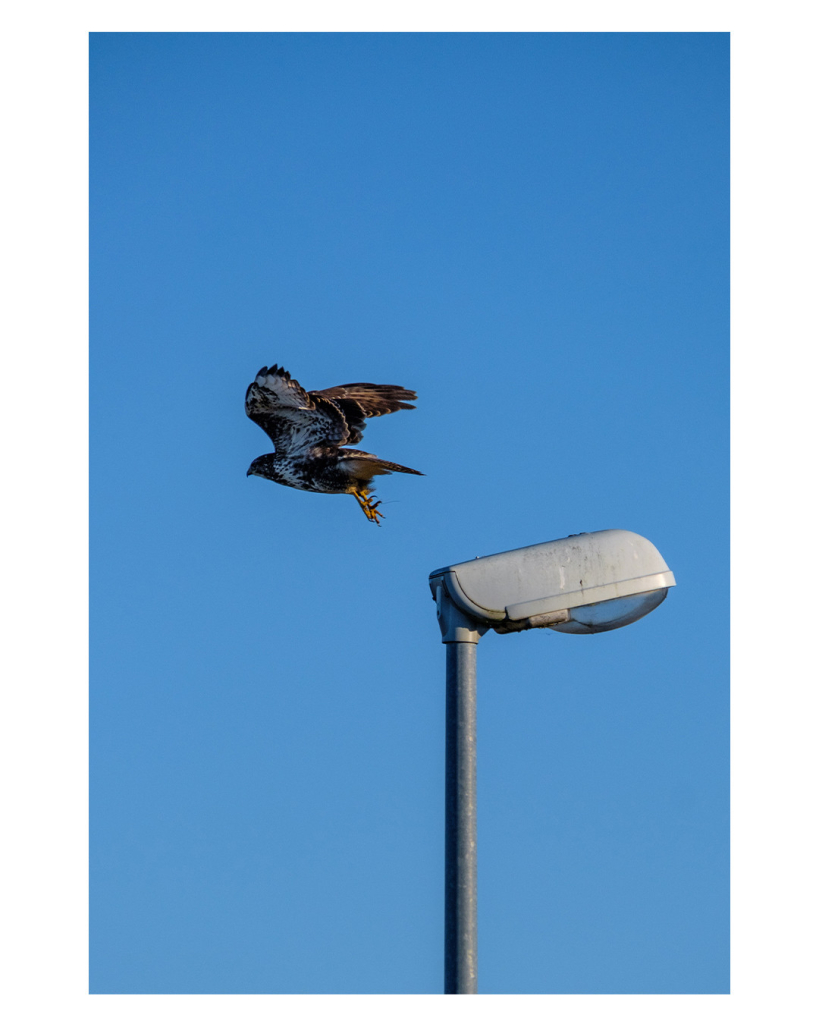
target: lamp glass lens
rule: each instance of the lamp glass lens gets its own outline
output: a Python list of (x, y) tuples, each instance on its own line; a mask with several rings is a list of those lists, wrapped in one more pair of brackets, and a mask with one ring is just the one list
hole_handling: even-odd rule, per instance
[(664, 600), (668, 592), (668, 587), (657, 590), (570, 609), (571, 619), (567, 622), (548, 627), (560, 632), (583, 634), (607, 631), (627, 625), (645, 616)]

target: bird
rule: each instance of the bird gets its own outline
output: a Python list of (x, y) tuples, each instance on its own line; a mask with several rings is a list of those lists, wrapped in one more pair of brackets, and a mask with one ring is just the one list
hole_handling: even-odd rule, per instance
[(245, 410), (248, 417), (262, 428), (275, 444), (275, 452), (258, 456), (250, 465), (246, 476), (256, 476), (306, 491), (334, 494), (352, 494), (369, 521), (379, 524), (384, 515), (377, 508), (382, 503), (371, 498), (373, 477), (397, 472), (422, 476), (421, 472), (346, 445), (359, 443), (368, 418), (416, 407), (409, 402), (417, 398), (416, 392), (394, 385), (381, 385), (359, 382), (308, 392), (284, 368), (275, 364), (261, 368), (246, 391)]

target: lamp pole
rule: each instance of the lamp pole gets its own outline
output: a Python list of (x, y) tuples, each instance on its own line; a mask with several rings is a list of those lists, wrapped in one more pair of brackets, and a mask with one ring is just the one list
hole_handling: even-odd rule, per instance
[(445, 994), (477, 994), (477, 839), (476, 792), (476, 642), (446, 642), (446, 744), (445, 793)]
[(487, 631), (451, 604), (443, 582), (436, 595), (439, 622), (446, 651), (446, 742), (445, 765), (445, 885), (444, 994), (477, 994), (477, 848), (476, 697), (476, 648), (481, 635)]

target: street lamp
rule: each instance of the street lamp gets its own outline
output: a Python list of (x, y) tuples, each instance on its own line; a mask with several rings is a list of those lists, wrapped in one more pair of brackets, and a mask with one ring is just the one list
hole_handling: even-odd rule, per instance
[(476, 669), (476, 645), (489, 628), (503, 634), (545, 627), (563, 633), (588, 634), (616, 629), (640, 619), (659, 605), (676, 581), (654, 545), (637, 534), (622, 530), (607, 530), (581, 534), (484, 557), (434, 570), (429, 577), (446, 654), (445, 994), (475, 994), (477, 989)]

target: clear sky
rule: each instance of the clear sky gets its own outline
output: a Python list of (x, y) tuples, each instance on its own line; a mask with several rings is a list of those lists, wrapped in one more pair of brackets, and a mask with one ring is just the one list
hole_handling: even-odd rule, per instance
[[(92, 400), (91, 991), (101, 993), (433, 993), (442, 991), (444, 654), (426, 579), (432, 568), (589, 529), (629, 528), (653, 540), (679, 583), (653, 615), (620, 631), (583, 638), (539, 630), (518, 636), (486, 635), (478, 650), (479, 987), (483, 993), (714, 993), (728, 991), (728, 36), (724, 34), (95, 34), (91, 37), (91, 394)], [(351, 497), (307, 494), (244, 475), (250, 462), (272, 445), (243, 412), (244, 391), (259, 366), (280, 362), (309, 389), (362, 380), (417, 389), (418, 409), (370, 422), (361, 447), (427, 474), (380, 478), (384, 526), (369, 525)]]

